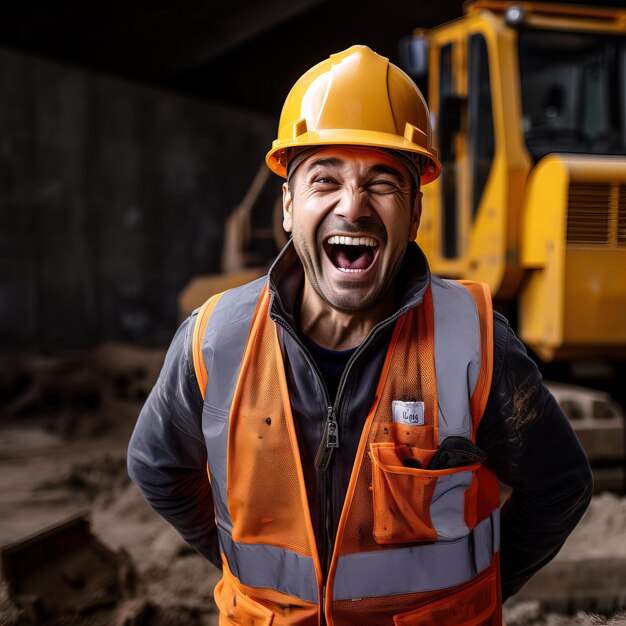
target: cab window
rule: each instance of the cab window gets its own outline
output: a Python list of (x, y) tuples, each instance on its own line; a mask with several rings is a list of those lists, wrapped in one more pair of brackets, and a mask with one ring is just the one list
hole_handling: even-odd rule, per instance
[(492, 164), (495, 151), (495, 141), (492, 108), (492, 103), (487, 45), (483, 36), (479, 34), (470, 37), (469, 45), (468, 126), (468, 132), (471, 196), (471, 209), (472, 219), (476, 215)]

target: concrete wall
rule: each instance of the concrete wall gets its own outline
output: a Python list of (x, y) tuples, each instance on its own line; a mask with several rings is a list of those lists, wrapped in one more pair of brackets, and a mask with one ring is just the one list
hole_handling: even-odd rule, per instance
[(240, 202), (275, 134), (275, 120), (78, 69), (7, 50), (0, 50), (0, 307), (0, 345), (49, 347), (90, 345), (103, 340), (126, 340), (152, 343), (167, 342), (176, 328), (176, 297), (193, 274), (219, 272), (224, 217)]

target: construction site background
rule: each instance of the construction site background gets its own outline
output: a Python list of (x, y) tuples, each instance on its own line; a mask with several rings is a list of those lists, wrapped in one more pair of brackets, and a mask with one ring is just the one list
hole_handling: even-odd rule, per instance
[[(262, 274), (286, 238), (280, 227), (279, 180), (269, 176), (261, 160), (275, 133), (276, 116), (236, 108), (6, 49), (0, 49), (0, 163), (0, 213), (0, 476), (0, 542), (3, 568), (0, 589), (0, 626), (97, 624), (175, 626), (218, 625), (212, 592), (220, 574), (149, 509), (126, 475), (126, 446), (137, 415), (160, 370), (167, 345), (178, 323), (208, 294)], [(597, 467), (597, 490), (589, 510), (556, 559), (504, 607), (507, 626), (626, 625), (626, 503), (622, 467)], [(604, 395), (573, 402), (569, 394), (563, 401), (578, 420), (579, 434), (587, 428), (595, 433), (591, 446), (623, 452), (624, 441), (601, 435), (617, 411)]]

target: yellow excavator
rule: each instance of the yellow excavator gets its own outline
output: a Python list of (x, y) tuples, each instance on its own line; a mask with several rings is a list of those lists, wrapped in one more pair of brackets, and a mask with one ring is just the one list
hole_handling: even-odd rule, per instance
[[(560, 364), (561, 373), (585, 368), (624, 401), (626, 342), (626, 10), (543, 3), (481, 0), (465, 3), (463, 17), (427, 31), (417, 30), (400, 45), (402, 64), (418, 83), (424, 81), (444, 174), (424, 190), (424, 211), (417, 240), (437, 275), (482, 281), (489, 285), (497, 307), (511, 319), (521, 340), (546, 364)], [(554, 386), (554, 393), (572, 419), (589, 456), (601, 466), (624, 463), (624, 411), (603, 393)], [(623, 466), (618, 471), (623, 489)]]

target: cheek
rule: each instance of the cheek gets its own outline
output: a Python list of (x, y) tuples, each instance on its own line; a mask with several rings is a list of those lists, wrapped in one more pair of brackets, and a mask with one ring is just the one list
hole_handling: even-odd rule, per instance
[(406, 206), (400, 207), (396, 205), (384, 211), (383, 221), (389, 239), (395, 241), (409, 241), (413, 222), (412, 214)]
[(304, 203), (297, 207), (292, 213), (292, 233), (298, 232), (301, 238), (307, 241), (312, 245), (316, 244), (316, 240), (317, 232), (324, 216), (322, 211), (317, 207), (308, 208)]

